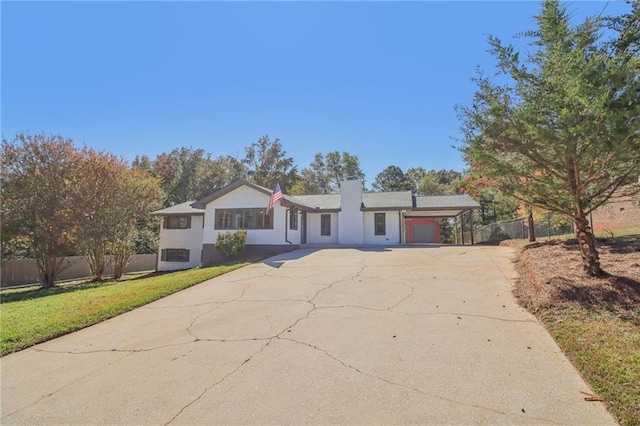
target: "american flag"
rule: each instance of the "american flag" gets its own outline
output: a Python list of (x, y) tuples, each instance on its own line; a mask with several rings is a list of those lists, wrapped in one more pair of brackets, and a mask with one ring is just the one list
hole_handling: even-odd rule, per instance
[(283, 198), (283, 194), (278, 183), (276, 186), (270, 198), (270, 200), (267, 208), (267, 212), (271, 210), (276, 202), (279, 200)]

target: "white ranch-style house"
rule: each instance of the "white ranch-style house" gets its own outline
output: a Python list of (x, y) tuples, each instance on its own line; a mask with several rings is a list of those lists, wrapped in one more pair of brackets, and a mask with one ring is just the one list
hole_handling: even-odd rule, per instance
[(339, 194), (285, 196), (276, 203), (271, 211), (266, 211), (273, 191), (245, 180), (238, 180), (199, 200), (172, 206), (152, 213), (162, 219), (157, 267), (159, 271), (184, 269), (202, 265), (207, 266), (221, 262), (223, 258), (214, 247), (219, 233), (242, 229), (247, 231), (246, 253), (279, 253), (307, 245), (346, 246), (358, 246), (377, 245), (386, 246), (440, 242), (440, 227), (435, 218), (462, 216), (481, 206), (468, 195), (434, 196), (413, 196), (411, 191), (391, 192), (364, 192), (362, 182), (358, 180), (342, 181)]

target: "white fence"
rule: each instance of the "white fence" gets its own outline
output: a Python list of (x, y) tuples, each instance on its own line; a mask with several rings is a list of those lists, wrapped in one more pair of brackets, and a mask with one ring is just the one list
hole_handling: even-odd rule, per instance
[[(3, 262), (1, 266), (1, 276), (0, 287), (4, 288), (14, 286), (37, 283), (39, 282), (37, 266), (31, 259), (17, 259)], [(69, 261), (69, 266), (56, 278), (60, 281), (90, 277), (89, 267), (85, 258), (81, 256), (71, 256), (64, 258)], [(137, 254), (131, 260), (126, 268), (126, 272), (136, 272), (156, 269), (156, 254)], [(113, 273), (113, 269), (110, 262), (104, 275), (109, 275)]]

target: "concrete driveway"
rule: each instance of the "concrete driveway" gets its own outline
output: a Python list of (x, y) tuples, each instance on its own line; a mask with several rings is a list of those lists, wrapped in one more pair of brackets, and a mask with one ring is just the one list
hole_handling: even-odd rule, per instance
[(105, 322), (2, 358), (2, 424), (417, 424), (616, 424), (600, 402), (585, 402), (582, 392), (590, 391), (542, 326), (516, 303), (510, 291), (515, 276), (510, 249), (498, 247), (429, 247), (299, 250), (235, 271)]

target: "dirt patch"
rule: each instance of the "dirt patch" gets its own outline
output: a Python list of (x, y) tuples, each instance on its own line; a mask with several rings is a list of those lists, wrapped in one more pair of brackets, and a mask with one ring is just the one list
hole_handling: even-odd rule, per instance
[(575, 240), (560, 241), (555, 240), (531, 243), (520, 241), (506, 241), (501, 244), (514, 247), (521, 250), (517, 266), (520, 278), (514, 290), (515, 295), (525, 307), (534, 312), (542, 309), (561, 309), (581, 306), (588, 309), (605, 310), (622, 318), (640, 322), (640, 238), (599, 239), (598, 244), (602, 268), (606, 273), (604, 277), (595, 278), (584, 275), (579, 247)]

